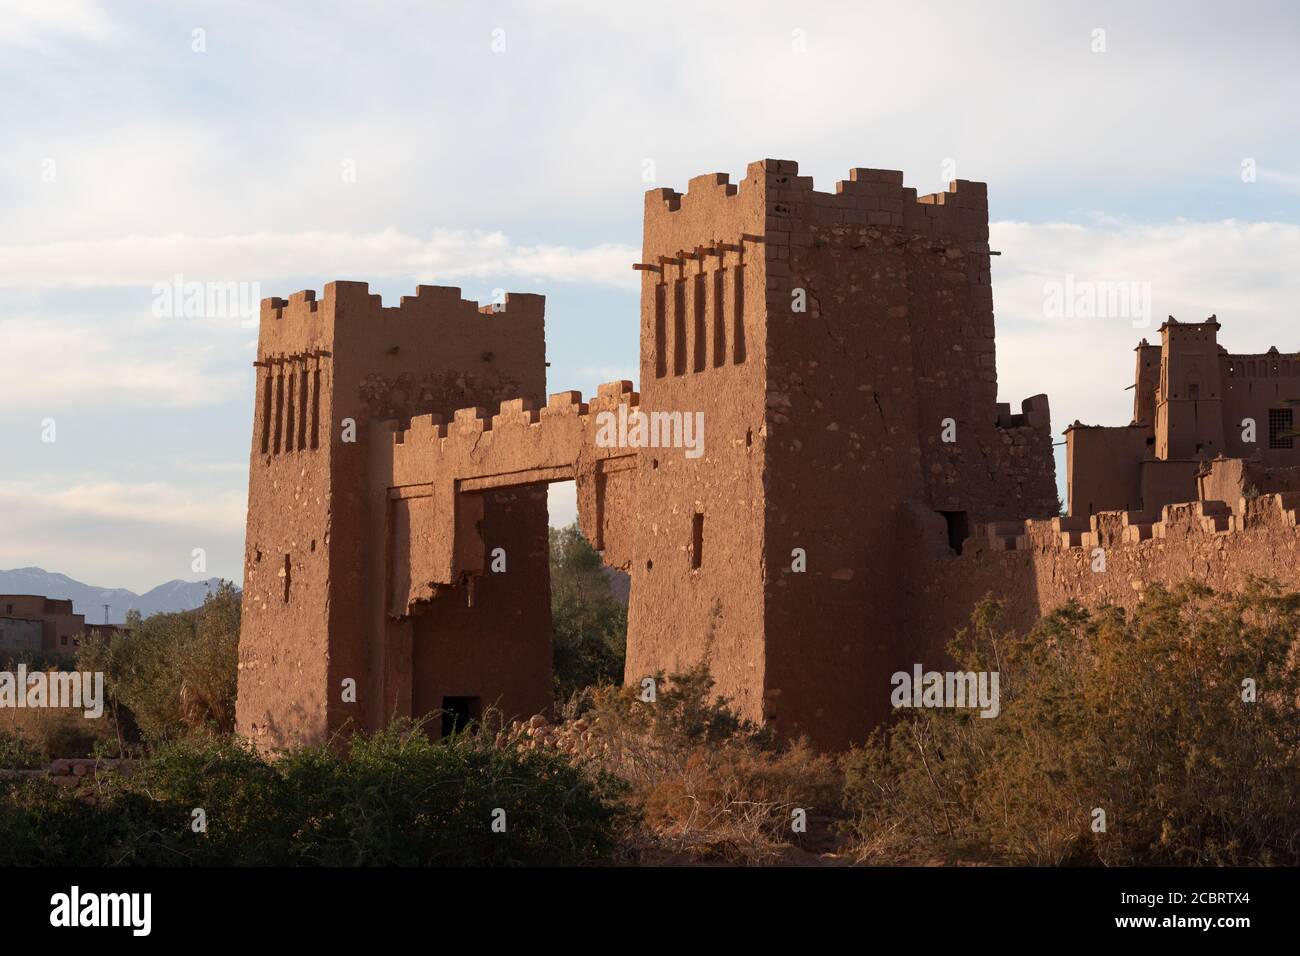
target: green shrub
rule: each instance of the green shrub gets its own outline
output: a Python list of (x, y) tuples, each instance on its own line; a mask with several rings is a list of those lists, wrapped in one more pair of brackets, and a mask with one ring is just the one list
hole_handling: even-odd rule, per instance
[[(434, 744), (418, 726), (400, 725), (378, 733), (353, 737), (348, 755), (327, 747), (304, 748), (269, 762), (243, 744), (215, 738), (173, 742), (160, 746), (127, 776), (102, 779), (91, 793), (62, 791), (43, 780), (0, 781), (0, 865), (573, 865), (610, 859), (623, 816), (616, 787), (583, 774), (555, 754), (494, 748), (486, 735), (461, 734)], [(504, 810), (504, 832), (493, 831), (494, 811)], [(206, 830), (195, 832), (195, 809), (202, 809)]]
[(0, 778), (0, 866), (92, 866), (105, 862), (104, 848), (114, 837), (108, 830), (111, 820), (94, 802), (70, 796), (70, 792), (40, 777)]
[(118, 728), (118, 737), (130, 741), (137, 729), (147, 741), (158, 742), (196, 733), (230, 734), (234, 727), (240, 604), (240, 593), (225, 581), (218, 589), (209, 593), (201, 607), (191, 611), (156, 614), (144, 620), (134, 613), (128, 621), (129, 634), (111, 637), (92, 636), (84, 640), (77, 659), (79, 669), (104, 672), (109, 711)]
[(33, 769), (43, 767), (46, 762), (40, 748), (23, 735), (0, 730), (0, 769)]
[[(491, 747), (487, 734), (460, 733), (435, 744), (419, 729), (397, 728), (378, 734), (353, 739), (350, 759), (341, 762), (327, 749), (303, 750), (287, 759), (283, 770), (293, 804), (302, 808), (303, 822), (290, 853), (300, 862), (325, 865), (416, 864), (486, 865), (519, 864), (569, 865), (609, 858), (614, 851), (616, 826), (623, 815), (612, 800), (618, 790), (611, 783), (584, 777), (558, 754)], [(504, 810), (505, 833), (496, 833), (490, 825), (497, 810)]]
[(627, 607), (614, 596), (600, 556), (589, 544), (575, 524), (563, 529), (550, 529), (550, 565), (552, 610), (554, 683), (557, 697), (563, 700), (586, 687), (622, 681), (626, 646)]
[[(949, 648), (960, 669), (1000, 671), (1001, 714), (992, 720), (948, 708), (909, 712), (847, 757), (845, 798), (863, 854), (883, 859), (978, 858), (1015, 863), (1194, 864), (1300, 864), (1300, 675), (1295, 658), (1300, 627), (1300, 594), (1282, 592), (1275, 582), (1254, 581), (1240, 594), (1219, 594), (1190, 582), (1170, 591), (1153, 585), (1130, 613), (1111, 607), (1088, 611), (1071, 602), (1043, 619), (1024, 637), (996, 634), (997, 604), (984, 602)], [(1254, 680), (1259, 699), (1243, 701), (1243, 681)], [(1105, 812), (1105, 831), (1093, 830), (1096, 810)]]

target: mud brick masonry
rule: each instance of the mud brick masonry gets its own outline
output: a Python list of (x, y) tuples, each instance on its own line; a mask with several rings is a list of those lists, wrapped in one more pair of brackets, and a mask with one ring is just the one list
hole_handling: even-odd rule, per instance
[[(1298, 584), (1296, 499), (1289, 459), (1262, 457), (1224, 432), (1241, 409), (1284, 407), (1300, 374), (1297, 356), (1224, 357), (1169, 322), (1162, 353), (1139, 346), (1139, 414), (1127, 429), (1069, 430), (1071, 515), (1059, 515), (1047, 396), (1025, 398), (1017, 412), (998, 403), (986, 185), (958, 179), (946, 192), (918, 197), (895, 170), (855, 169), (833, 194), (818, 192), (792, 161), (753, 162), (739, 185), (716, 173), (692, 179), (685, 194), (659, 188), (646, 194), (641, 276), (640, 393), (628, 382), (609, 383), (587, 402), (576, 391), (546, 395), (542, 297), (511, 293), (501, 306), (478, 307), (452, 288), (422, 286), (390, 308), (358, 281), (262, 302), (252, 443), (237, 717), (239, 730), (267, 750), (441, 710), (433, 732), (497, 706), (509, 718), (548, 710), (552, 703), (546, 483), (575, 480), (581, 528), (606, 561), (630, 573), (627, 682), (708, 659), (718, 687), (746, 716), (825, 747), (843, 747), (889, 717), (892, 672), (943, 663), (943, 645), (985, 592), (1002, 596), (1021, 627), (1067, 598), (1133, 605), (1149, 583), (1192, 576), (1229, 586), (1258, 571)], [(670, 415), (704, 412), (704, 453), (696, 458), (672, 447), (609, 447), (596, 440), (603, 416), (620, 408)], [(1262, 444), (1284, 433), (1279, 415), (1261, 426)], [(1106, 572), (1092, 571), (1095, 548), (1109, 553)], [(1225, 382), (1251, 393), (1247, 402), (1227, 398)]]

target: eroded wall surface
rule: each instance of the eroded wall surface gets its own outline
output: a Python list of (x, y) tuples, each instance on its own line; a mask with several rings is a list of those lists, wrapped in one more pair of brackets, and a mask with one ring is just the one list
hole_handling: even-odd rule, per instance
[(1293, 494), (1240, 499), (1229, 506), (1223, 502), (1196, 502), (1167, 506), (1156, 521), (1141, 513), (1106, 512), (1087, 519), (1060, 518), (1046, 521), (1010, 522), (981, 530), (968, 554), (945, 559), (911, 558), (903, 598), (920, 612), (907, 633), (916, 661), (927, 664), (944, 658), (943, 647), (956, 629), (968, 624), (970, 611), (987, 594), (1005, 603), (1004, 624), (1023, 633), (1042, 615), (1072, 599), (1091, 607), (1104, 603), (1132, 609), (1153, 583), (1171, 587), (1191, 578), (1219, 590), (1240, 590), (1252, 576), (1272, 578), (1291, 589), (1300, 588), (1300, 528), (1296, 527), (1300, 496)]

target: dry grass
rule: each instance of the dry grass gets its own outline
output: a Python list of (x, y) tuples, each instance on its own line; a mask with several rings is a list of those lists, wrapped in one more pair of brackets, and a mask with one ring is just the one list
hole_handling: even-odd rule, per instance
[[(504, 736), (517, 745), (555, 747), (569, 753), (573, 761), (590, 772), (608, 775), (625, 782), (640, 824), (625, 836), (629, 854), (642, 862), (716, 862), (758, 864), (789, 860), (792, 855), (829, 849), (832, 818), (837, 811), (843, 779), (834, 759), (814, 753), (804, 741), (779, 745), (768, 733), (736, 717), (725, 699), (715, 699), (707, 670), (699, 668), (658, 681), (661, 688), (654, 704), (640, 701), (637, 688), (607, 686), (587, 689), (567, 702), (561, 725), (516, 726)], [(795, 832), (796, 810), (807, 829)]]
[(96, 743), (108, 746), (116, 742), (114, 726), (107, 712), (99, 720), (84, 717), (84, 708), (47, 708), (0, 708), (0, 734), (7, 733), (22, 737), (40, 750), (46, 761), (63, 758), (93, 757)]

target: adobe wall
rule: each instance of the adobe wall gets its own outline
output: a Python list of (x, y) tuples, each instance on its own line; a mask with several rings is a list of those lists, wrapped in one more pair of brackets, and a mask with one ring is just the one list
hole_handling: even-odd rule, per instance
[[(1300, 399), (1300, 354), (1271, 352), (1260, 354), (1223, 353), (1220, 358), (1222, 380), (1224, 384), (1224, 402), (1225, 456), (1230, 457), (1252, 458), (1258, 455), (1270, 464), (1282, 467), (1300, 467), (1300, 440), (1293, 440), (1291, 448), (1271, 448), (1269, 444), (1269, 410), (1280, 407), (1285, 401)], [(1256, 426), (1256, 443), (1248, 444), (1242, 440), (1242, 421), (1248, 418), (1254, 419)], [(1300, 428), (1300, 408), (1292, 412), (1296, 426)]]
[(1116, 427), (1082, 425), (1077, 422), (1066, 430), (1067, 452), (1067, 489), (1069, 514), (1085, 516), (1107, 510), (1128, 510), (1141, 507), (1142, 497), (1140, 466), (1145, 457), (1154, 450), (1148, 441), (1152, 429), (1136, 425)]
[(1159, 386), (1162, 366), (1162, 346), (1149, 344), (1144, 337), (1135, 349), (1136, 362), (1135, 375), (1135, 390), (1132, 422), (1145, 426), (1152, 439), (1151, 445), (1154, 450), (1154, 428), (1156, 420), (1157, 390)]
[(27, 649), (46, 653), (57, 652), (69, 654), (74, 651), (80, 636), (86, 631), (84, 615), (74, 613), (72, 600), (54, 599), (39, 595), (0, 595), (0, 611), (4, 612), (0, 617), (36, 623), (39, 633), (34, 647), (29, 647), (32, 641), (29, 627), (11, 626), (11, 635)]
[(1267, 494), (1300, 492), (1300, 467), (1267, 466), (1262, 461), (1237, 458), (1212, 460), (1197, 477), (1199, 500), (1234, 502), (1241, 498)]
[(4, 617), (0, 617), (0, 652), (11, 653), (38, 653), (45, 649), (43, 645), (43, 623), (39, 620), (32, 620)]
[(732, 185), (724, 173), (694, 177), (685, 193), (657, 189), (646, 194), (642, 260), (640, 401), (644, 410), (705, 414), (704, 455), (691, 459), (680, 448), (638, 449), (635, 468), (609, 481), (619, 505), (604, 509), (607, 516), (623, 509), (622, 527), (632, 540), (626, 547), (613, 536), (606, 554), (631, 574), (625, 680), (634, 684), (660, 671), (670, 673), (708, 657), (718, 692), (732, 699), (742, 715), (759, 721), (763, 717), (764, 653), (764, 459), (768, 442), (764, 411), (766, 350), (765, 292), (773, 245), (766, 242), (769, 183), (781, 175), (779, 161), (751, 163), (742, 182)]
[[(382, 717), (418, 715), (442, 708), (445, 697), (477, 698), (482, 708), (497, 708), (507, 720), (551, 710), (551, 614), (548, 566), (545, 483), (571, 479), (586, 485), (632, 455), (625, 449), (600, 447), (595, 440), (599, 413), (638, 406), (639, 398), (628, 381), (605, 384), (589, 404), (571, 391), (552, 395), (544, 408), (525, 398), (501, 402), (495, 415), (480, 407), (457, 409), (445, 424), (440, 415), (417, 416), (407, 423), (386, 422), (387, 440), (370, 447), (370, 484), (385, 491), (373, 504), (365, 545), (370, 576), (366, 602), (373, 616), (370, 696)], [(580, 515), (589, 536), (600, 512), (619, 509), (604, 494), (580, 501)], [(519, 551), (520, 537), (532, 542), (532, 551)]]
[[(889, 715), (888, 699), (869, 690), (884, 685), (905, 653), (899, 642), (899, 556), (894, 547), (902, 505), (910, 500), (967, 524), (1027, 514), (1050, 515), (1057, 509), (1047, 397), (1028, 399), (1017, 416), (997, 401), (985, 187), (959, 180), (949, 192), (918, 199), (897, 171), (858, 169), (831, 194), (815, 192), (793, 163), (785, 163), (786, 181), (775, 185), (768, 224), (768, 458), (766, 526), (768, 717), (782, 734), (807, 733), (821, 746), (843, 746)], [(800, 547), (807, 553), (807, 572), (793, 570), (791, 552)], [(952, 419), (955, 441), (944, 441), (945, 419)], [(800, 289), (806, 297), (806, 311), (797, 311)]]
[[(1287, 588), (1300, 589), (1300, 529), (1296, 525), (1300, 497), (1272, 495), (1238, 500), (1231, 511), (1223, 502), (1196, 502), (1165, 507), (1159, 521), (1147, 522), (1141, 514), (1111, 513), (1093, 516), (1090, 521), (1070, 518), (1007, 524), (983, 531), (971, 553), (945, 560), (910, 560), (901, 599), (922, 611), (908, 632), (918, 661), (926, 665), (943, 657), (943, 646), (957, 628), (965, 625), (974, 604), (988, 592), (1006, 602), (1005, 626), (1024, 632), (1041, 616), (1073, 598), (1090, 607), (1105, 603), (1130, 608), (1141, 602), (1143, 590), (1155, 583), (1172, 587), (1191, 577), (1218, 590), (1241, 589), (1252, 575), (1276, 578)], [(1104, 552), (1104, 570), (1096, 571), (1098, 547)]]
[(1156, 411), (1156, 457), (1162, 459), (1184, 459), (1211, 458), (1225, 451), (1223, 391), (1220, 373), (1220, 354), (1217, 342), (1218, 323), (1214, 316), (1202, 323), (1181, 323), (1171, 317), (1161, 328), (1163, 349), (1162, 392)]
[(261, 746), (282, 746), (296, 741), (319, 742), (327, 736), (329, 637), (329, 550), (331, 546), (331, 464), (334, 453), (333, 430), (335, 296), (329, 285), (321, 302), (310, 290), (289, 297), (262, 300), (256, 367), (256, 393), (250, 455), (249, 493), (238, 661), (237, 730)]
[[(1198, 500), (1196, 477), (1201, 468), (1200, 460), (1168, 460), (1151, 459), (1142, 462), (1138, 469), (1138, 479), (1141, 490), (1140, 503), (1141, 510), (1157, 515), (1164, 506)], [(1122, 505), (1118, 507), (1113, 505), (1106, 510), (1135, 510)]]
[[(264, 748), (323, 740), (344, 726), (373, 727), (440, 708), (447, 698), (474, 698), (515, 718), (549, 708), (551, 644), (545, 484), (574, 479), (582, 529), (608, 563), (630, 573), (626, 682), (708, 661), (718, 689), (744, 716), (831, 749), (852, 742), (889, 716), (892, 672), (940, 662), (947, 639), (987, 590), (1006, 598), (1012, 623), (1025, 626), (1066, 598), (1132, 604), (1150, 583), (1192, 576), (1233, 587), (1255, 568), (1295, 580), (1296, 521), (1291, 499), (1225, 497), (1244, 475), (1210, 475), (1221, 501), (1154, 507), (1194, 496), (1198, 461), (1182, 447), (1206, 440), (1197, 423), (1213, 410), (1212, 432), (1248, 398), (1276, 403), (1292, 370), (1283, 357), (1270, 395), (1216, 350), (1215, 323), (1165, 326), (1169, 355), (1146, 343), (1138, 348), (1134, 427), (1069, 429), (1071, 509), (1093, 515), (1058, 518), (1048, 398), (998, 404), (986, 186), (959, 179), (947, 191), (919, 198), (895, 170), (855, 169), (834, 193), (819, 193), (791, 160), (753, 162), (739, 184), (718, 173), (693, 178), (684, 194), (660, 188), (645, 195), (639, 395), (628, 382), (607, 383), (589, 403), (570, 391), (545, 397), (543, 299), (513, 294), (501, 308), (480, 308), (453, 289), (423, 286), (389, 309), (360, 282), (264, 301), (258, 350), (237, 726)], [(705, 422), (701, 456), (680, 447), (598, 447), (593, 434), (599, 414), (620, 408)], [(1092, 548), (1105, 549), (1106, 571), (1094, 573)], [(357, 681), (357, 701), (342, 700), (344, 679)], [(1269, 480), (1289, 488), (1292, 475), (1275, 470)]]

